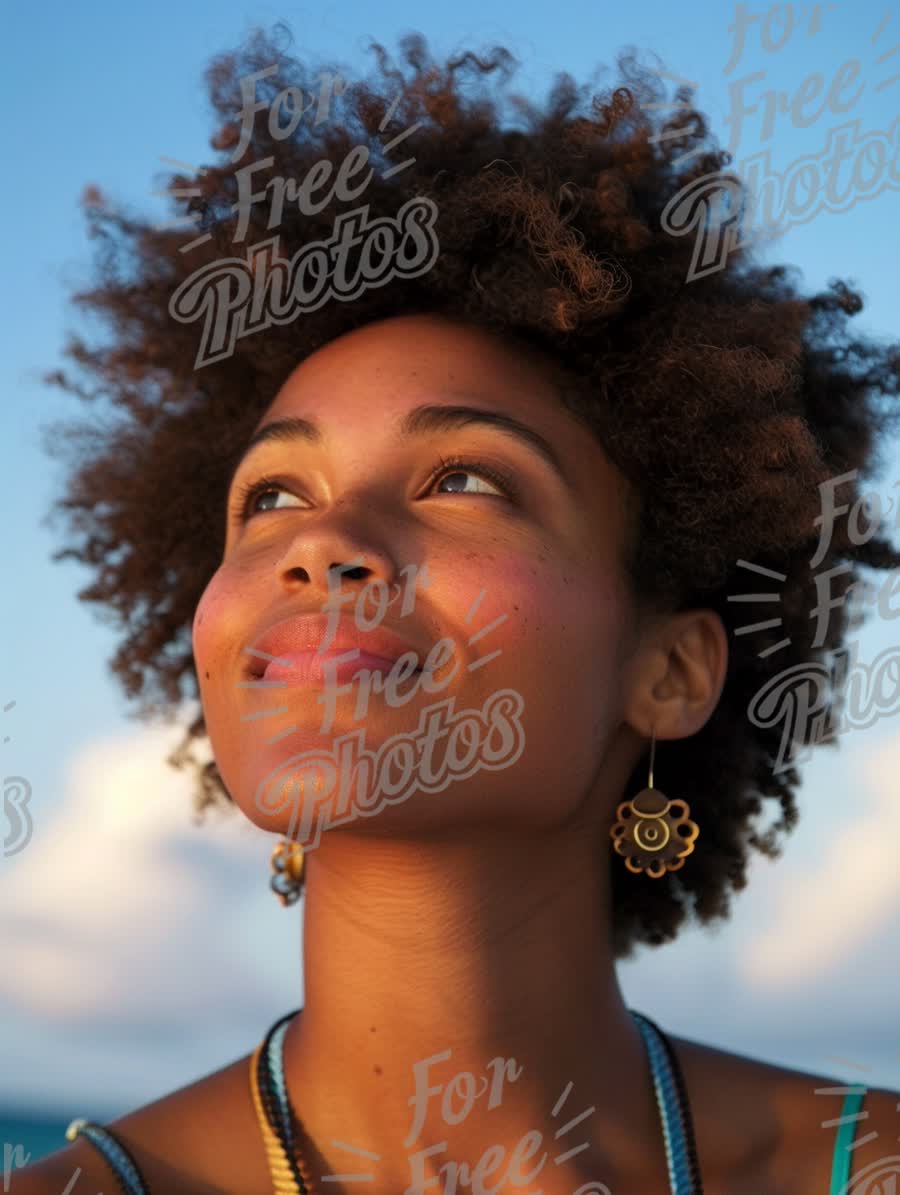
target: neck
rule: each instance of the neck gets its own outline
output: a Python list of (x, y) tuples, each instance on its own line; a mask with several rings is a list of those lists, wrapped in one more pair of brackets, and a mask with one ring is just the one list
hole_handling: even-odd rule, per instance
[[(306, 856), (303, 1013), (291, 1024), (285, 1043), (285, 1074), (289, 1096), (304, 1128), (304, 1147), (318, 1192), (323, 1174), (372, 1174), (368, 1192), (413, 1190), (453, 1162), (481, 1169), (485, 1190), (523, 1189), (567, 1193), (592, 1180), (614, 1187), (624, 1177), (665, 1175), (662, 1136), (644, 1048), (619, 991), (610, 941), (609, 879), (595, 838), (582, 827), (526, 834), (481, 830), (477, 837), (468, 826), (465, 835), (398, 839), (333, 832)], [(456, 1187), (446, 1168), (431, 1189), (451, 1193)]]

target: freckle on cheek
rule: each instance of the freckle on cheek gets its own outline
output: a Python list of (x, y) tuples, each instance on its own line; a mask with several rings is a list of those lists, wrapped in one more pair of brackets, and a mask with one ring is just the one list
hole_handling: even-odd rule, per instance
[(209, 672), (205, 672), (205, 679), (209, 679)]

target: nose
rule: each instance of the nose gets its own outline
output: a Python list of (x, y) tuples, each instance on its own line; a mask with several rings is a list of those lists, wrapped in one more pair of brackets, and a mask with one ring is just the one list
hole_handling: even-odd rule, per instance
[(277, 564), (280, 582), (285, 591), (303, 593), (305, 602), (324, 607), (334, 593), (348, 592), (354, 587), (361, 591), (370, 588), (389, 594), (398, 582), (396, 563), (384, 543), (373, 542), (372, 534), (352, 533), (346, 520), (324, 519), (315, 526), (308, 525), (293, 538)]

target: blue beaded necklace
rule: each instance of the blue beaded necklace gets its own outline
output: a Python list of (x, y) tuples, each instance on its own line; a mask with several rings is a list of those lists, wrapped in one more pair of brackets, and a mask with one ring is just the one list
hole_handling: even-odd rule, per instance
[[(671, 1195), (702, 1195), (702, 1185), (686, 1088), (675, 1052), (663, 1032), (647, 1016), (631, 1010), (631, 1015), (642, 1037), (649, 1061), (663, 1132)], [(289, 1101), (284, 1076), (283, 1043), (290, 1022), (301, 1009), (297, 1009), (281, 1018), (270, 1029), (259, 1053), (259, 1087), (266, 1116), (284, 1151), (299, 1195), (310, 1195), (308, 1183), (297, 1162), (298, 1150), (294, 1126), (297, 1120)]]

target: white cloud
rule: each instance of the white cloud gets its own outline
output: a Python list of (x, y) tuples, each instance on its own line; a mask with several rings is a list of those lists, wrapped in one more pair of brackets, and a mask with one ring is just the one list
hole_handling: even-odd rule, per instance
[[(169, 727), (140, 730), (87, 745), (68, 765), (62, 797), (51, 811), (39, 811), (33, 798), (34, 837), (15, 862), (0, 874), (0, 904), (4, 911), (0, 934), (0, 953), (15, 964), (0, 970), (0, 999), (14, 1013), (18, 1008), (46, 1022), (128, 1017), (177, 1018), (212, 996), (221, 997), (223, 976), (210, 970), (207, 984), (186, 989), (165, 981), (169, 972), (184, 970), (184, 958), (215, 951), (216, 899), (238, 887), (251, 899), (255, 890), (267, 894), (267, 858), (272, 841), (236, 812), (229, 817), (209, 816), (203, 826), (193, 824), (189, 772), (177, 772), (164, 762), (178, 738)], [(233, 995), (241, 985), (241, 970), (237, 964), (226, 982)]]
[[(803, 866), (778, 864), (773, 871), (768, 896), (770, 924), (754, 933), (738, 960), (739, 973), (759, 990), (775, 991), (799, 987), (836, 972), (863, 949), (879, 928), (894, 920), (900, 897), (900, 869), (896, 865), (900, 836), (900, 803), (895, 782), (900, 766), (900, 746), (888, 739), (870, 755), (858, 750), (843, 758), (839, 776), (832, 775), (836, 793), (842, 798), (828, 824), (829, 834), (820, 851)], [(814, 798), (800, 825), (820, 811)]]

